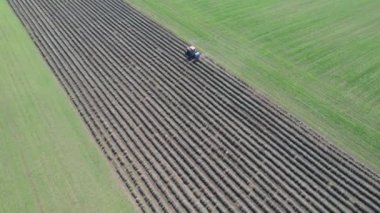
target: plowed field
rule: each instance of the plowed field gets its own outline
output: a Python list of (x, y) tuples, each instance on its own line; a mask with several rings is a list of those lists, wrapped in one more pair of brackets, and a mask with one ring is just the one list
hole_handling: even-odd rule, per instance
[(299, 211), (378, 211), (380, 206), (380, 185), (379, 176), (330, 144), (307, 127), (207, 58), (196, 64), (187, 62), (183, 56), (184, 42), (120, 0), (73, 0), (59, 1), (37, 0), (8, 0), (25, 25), (43, 55), (75, 104), (102, 149), (114, 166), (120, 177), (142, 211), (182, 212), (221, 211)]

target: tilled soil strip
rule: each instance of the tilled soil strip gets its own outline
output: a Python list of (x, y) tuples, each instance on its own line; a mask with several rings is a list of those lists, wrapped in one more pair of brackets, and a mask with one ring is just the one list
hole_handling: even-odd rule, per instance
[(207, 58), (196, 64), (187, 62), (182, 54), (186, 43), (143, 15), (121, 0), (69, 0), (61, 1), (39, 0), (8, 0), (28, 30), (32, 38), (77, 108), (101, 148), (113, 165), (141, 211), (181, 212), (230, 211), (250, 212), (255, 211), (312, 211), (316, 212), (337, 211), (378, 211), (380, 206), (380, 183), (378, 175), (332, 145), (306, 126)]

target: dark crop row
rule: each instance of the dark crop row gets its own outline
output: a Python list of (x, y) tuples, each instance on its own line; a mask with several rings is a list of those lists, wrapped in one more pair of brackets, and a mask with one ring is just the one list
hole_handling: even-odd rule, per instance
[(380, 204), (380, 189), (379, 176), (330, 144), (303, 124), (234, 77), (206, 57), (196, 64), (187, 62), (182, 55), (185, 43), (163, 28), (120, 0), (68, 0), (60, 1), (38, 0), (8, 0), (28, 30), (40, 51), (71, 98), (99, 145), (114, 167), (141, 211), (184, 212), (224, 211), (298, 211), (378, 211)]

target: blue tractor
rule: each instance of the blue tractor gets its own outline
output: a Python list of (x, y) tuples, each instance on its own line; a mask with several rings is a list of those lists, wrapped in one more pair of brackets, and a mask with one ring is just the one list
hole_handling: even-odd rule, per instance
[(194, 46), (189, 46), (187, 47), (186, 48), (185, 55), (188, 60), (191, 61), (199, 61), (201, 56), (201, 53), (199, 51), (198, 52)]

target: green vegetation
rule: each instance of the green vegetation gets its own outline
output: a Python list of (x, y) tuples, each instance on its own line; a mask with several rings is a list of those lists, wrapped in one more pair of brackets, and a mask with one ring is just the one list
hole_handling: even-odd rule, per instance
[(78, 114), (60, 86), (36, 49), (24, 28), (9, 6), (6, 1), (0, 1), (0, 172), (0, 212), (121, 212), (134, 211), (132, 204), (126, 199), (126, 194), (117, 183), (118, 181), (95, 143), (90, 136)]
[(357, 1), (343, 0), (318, 0), (314, 1), (296, 0), (201, 0), (196, 1), (174, 0), (159, 1), (155, 0), (126, 0), (167, 27), (181, 37), (201, 48), (236, 75), (280, 104), (328, 138), (328, 139), (379, 171), (380, 167), (380, 23), (380, 1), (376, 0)]

